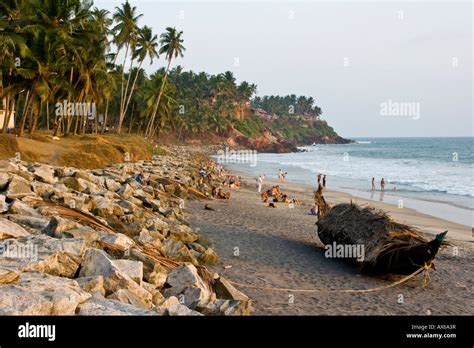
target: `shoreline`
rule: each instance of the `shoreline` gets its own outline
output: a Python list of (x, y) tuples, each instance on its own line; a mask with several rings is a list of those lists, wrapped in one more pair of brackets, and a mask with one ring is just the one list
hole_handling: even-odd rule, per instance
[[(337, 187), (333, 190), (329, 184), (328, 192), (337, 192), (351, 196), (354, 200), (358, 200), (376, 205), (380, 203), (384, 203), (392, 206), (396, 206), (399, 199), (403, 200), (404, 209), (411, 209), (420, 214), (428, 216), (458, 225), (464, 226), (471, 231), (474, 223), (472, 210), (444, 202), (424, 198), (410, 197), (400, 195), (395, 191), (387, 189), (382, 193), (380, 189), (363, 191), (356, 188), (345, 188)], [(232, 163), (224, 166), (234, 173), (243, 177), (250, 177), (253, 181), (258, 174), (253, 172), (255, 168), (250, 171), (243, 167)], [(313, 191), (317, 188), (309, 184), (301, 182), (302, 180), (286, 179), (294, 185), (299, 185)], [(266, 182), (271, 182), (278, 183), (275, 175), (267, 175)], [(281, 168), (285, 171), (291, 169), (284, 166), (279, 165), (274, 168)], [(372, 196), (383, 199), (378, 201), (370, 198)], [(294, 174), (296, 169), (292, 168)], [(264, 170), (263, 173), (268, 172)]]
[[(277, 209), (267, 209), (256, 192), (254, 178), (248, 175), (241, 175), (241, 185), (239, 189), (230, 190), (231, 200), (193, 201), (186, 202), (185, 212), (189, 222), (211, 241), (219, 257), (219, 261), (210, 268), (224, 276), (252, 299), (256, 315), (471, 315), (474, 307), (466, 304), (470, 301), (466, 294), (473, 290), (472, 280), (474, 275), (469, 265), (474, 261), (474, 246), (471, 241), (470, 228), (420, 213), (408, 208), (400, 209), (386, 203), (375, 204), (386, 211), (396, 220), (418, 227), (421, 233), (429, 237), (444, 230), (449, 229), (447, 237), (449, 245), (441, 249), (435, 259), (436, 271), (430, 271), (430, 283), (424, 289), (421, 285), (422, 276), (418, 276), (401, 285), (379, 291), (364, 293), (339, 293), (330, 291), (368, 289), (387, 286), (401, 278), (393, 275), (371, 276), (359, 274), (358, 269), (343, 260), (325, 258), (324, 246), (319, 239), (314, 224), (317, 218), (309, 214), (313, 191), (307, 186), (291, 182), (279, 183), (283, 193), (298, 198), (300, 203), (291, 210), (285, 203), (276, 203)], [(325, 198), (332, 204), (350, 200), (351, 196), (346, 193), (326, 190)], [(265, 180), (264, 189), (278, 182), (274, 180)], [(404, 297), (404, 304), (396, 302), (401, 293)], [(363, 200), (358, 198), (352, 199), (361, 205)], [(204, 209), (205, 204), (212, 207), (213, 211)], [(455, 256), (454, 250), (458, 250), (460, 254)]]
[[(329, 189), (325, 189), (323, 193), (329, 204), (333, 205), (352, 201), (360, 205), (370, 205), (388, 212), (390, 216), (399, 222), (417, 227), (423, 232), (434, 234), (441, 232), (447, 229), (449, 230), (447, 238), (466, 241), (473, 241), (472, 228), (469, 226), (451, 221), (421, 212), (413, 208), (409, 208), (405, 207), (401, 208), (394, 204), (386, 202), (382, 202), (356, 196), (351, 193), (343, 191)], [(283, 184), (277, 180), (265, 178), (264, 188), (273, 185), (280, 185), (280, 187), (289, 186), (289, 192), (308, 194), (310, 197), (315, 190), (311, 185), (298, 183), (288, 180)], [(232, 169), (233, 174), (240, 176), (242, 180), (248, 185), (254, 185), (255, 179), (247, 173)], [(310, 205), (311, 199), (306, 199), (306, 203)], [(375, 191), (380, 194), (379, 190)]]

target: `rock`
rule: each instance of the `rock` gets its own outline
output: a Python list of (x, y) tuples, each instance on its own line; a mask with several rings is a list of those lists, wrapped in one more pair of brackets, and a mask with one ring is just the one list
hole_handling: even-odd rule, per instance
[(37, 217), (41, 215), (33, 208), (19, 200), (14, 200), (10, 205), (9, 212), (13, 214), (20, 214), (30, 216), (35, 216)]
[(116, 191), (120, 189), (121, 185), (113, 179), (105, 178), (105, 186), (108, 190), (116, 192)]
[(49, 219), (48, 219), (44, 217), (40, 217), (20, 215), (9, 215), (9, 219), (12, 221), (28, 227), (35, 230), (39, 230), (39, 231), (43, 230), (47, 227), (49, 223)]
[(184, 299), (184, 304), (192, 309), (199, 304), (208, 301), (211, 297), (211, 293), (208, 287), (200, 277), (195, 266), (189, 263), (177, 267), (171, 271), (168, 275), (166, 282), (170, 287), (163, 290), (163, 294), (165, 297), (172, 296), (183, 295)]
[(81, 287), (84, 290), (90, 293), (97, 293), (101, 295), (101, 296), (105, 296), (104, 279), (102, 276), (97, 276), (93, 277), (88, 277), (78, 278), (76, 279), (78, 283)]
[(80, 224), (74, 221), (62, 218), (58, 216), (52, 216), (46, 228), (42, 232), (47, 235), (57, 238), (62, 238), (64, 232), (82, 227)]
[(229, 300), (219, 299), (215, 299), (217, 300), (210, 301), (198, 307), (199, 312), (205, 315), (223, 315), (230, 316), (228, 315), (239, 316), (250, 315), (252, 311), (252, 307), (250, 301)]
[(144, 308), (150, 308), (153, 306), (152, 301), (152, 295), (144, 289), (139, 286), (132, 278), (125, 273), (120, 271), (114, 263), (114, 261), (109, 259), (107, 255), (104, 251), (91, 248), (87, 249), (83, 259), (79, 276), (81, 277), (104, 276), (104, 287), (107, 297), (120, 289), (130, 290), (136, 297), (135, 299), (140, 299), (141, 307)]
[(49, 199), (54, 193), (54, 186), (50, 184), (42, 182), (37, 181), (33, 181), (32, 183), (31, 181), (31, 187), (34, 192), (38, 195), (44, 198)]
[(10, 181), (10, 175), (7, 173), (1, 173), (0, 171), (0, 191), (3, 191)]
[(175, 224), (171, 226), (170, 231), (170, 237), (177, 240), (181, 241), (184, 243), (190, 243), (194, 242), (198, 239), (198, 235), (189, 227), (185, 225), (181, 225)]
[(108, 243), (113, 244), (117, 246), (122, 249), (127, 249), (135, 245), (135, 242), (131, 238), (126, 236), (126, 235), (120, 233), (114, 234), (108, 233), (103, 235), (102, 235), (100, 239)]
[(34, 178), (42, 182), (50, 184), (53, 184), (57, 182), (57, 178), (53, 175), (55, 174), (54, 168), (51, 167), (46, 165), (40, 165), (34, 169)]
[(19, 170), (19, 166), (7, 160), (0, 160), (0, 173), (5, 172), (14, 172)]
[(157, 306), (155, 310), (159, 313), (163, 315), (176, 316), (199, 316), (203, 314), (192, 310), (187, 307), (179, 302), (179, 301), (176, 297), (172, 296), (161, 303)]
[(217, 253), (213, 250), (214, 249), (208, 248), (205, 252), (200, 255), (198, 259), (202, 264), (210, 264), (215, 263), (218, 261), (218, 257)]
[(174, 259), (178, 261), (186, 262), (190, 262), (196, 265), (198, 264), (197, 260), (192, 255), (189, 250), (183, 242), (172, 239), (166, 239), (162, 244), (162, 248), (165, 255)]
[(0, 195), (0, 213), (2, 213), (7, 212), (9, 208), (9, 204), (6, 201), (6, 196), (2, 195)]
[(157, 265), (156, 263), (152, 272), (149, 276), (148, 278), (148, 282), (152, 284), (157, 288), (162, 288), (165, 283), (168, 276), (168, 272), (167, 271), (164, 267), (157, 263)]
[(20, 278), (20, 273), (18, 272), (7, 269), (0, 268), (0, 285), (2, 285), (14, 283), (18, 282)]
[(99, 241), (101, 237), (106, 233), (97, 231), (92, 228), (88, 226), (79, 226), (81, 227), (71, 229), (63, 232), (62, 231), (61, 238), (71, 238), (80, 239), (84, 240), (86, 247), (100, 247)]
[(124, 184), (118, 191), (118, 194), (124, 198), (127, 198), (133, 196), (134, 192), (133, 188), (128, 184)]
[(40, 272), (62, 277), (73, 277), (77, 270), (80, 264), (85, 245), (83, 241), (75, 239), (61, 240), (51, 238), (45, 235), (31, 235), (15, 240), (6, 240), (0, 242), (0, 250), (3, 250), (3, 257), (0, 261), (2, 265), (20, 270), (24, 272)]
[(76, 191), (81, 192), (85, 191), (88, 187), (85, 180), (79, 178), (73, 177), (65, 177), (60, 180), (60, 183), (64, 184), (67, 187), (71, 189)]
[(143, 277), (143, 263), (139, 261), (125, 260), (119, 259), (121, 260), (113, 260), (112, 262), (114, 266), (118, 268), (119, 271), (126, 274), (139, 285), (141, 285)]
[(246, 301), (250, 299), (244, 294), (238, 290), (225, 279), (221, 277), (216, 278), (213, 283), (213, 288), (218, 298), (223, 299), (238, 300)]
[(74, 172), (72, 176), (79, 179), (92, 183), (96, 181), (96, 179), (94, 175), (86, 172), (84, 171), (78, 170)]
[(153, 307), (152, 296), (150, 300), (151, 301), (143, 300), (142, 293), (137, 293), (136, 291), (128, 289), (119, 289), (113, 293), (106, 298), (111, 299), (117, 300), (121, 302), (130, 304), (138, 308), (146, 309), (150, 309)]
[[(31, 234), (24, 229), (24, 228), (17, 224), (4, 218), (0, 218), (0, 240), (11, 238), (18, 238), (28, 236)], [(1, 252), (0, 255), (1, 257)]]
[(78, 305), (84, 302), (92, 296), (81, 289), (76, 281), (67, 278), (57, 277), (41, 273), (23, 273), (18, 284), (11, 284), (0, 286), (0, 315), (73, 315)]
[(92, 205), (92, 214), (100, 216), (104, 218), (107, 218), (113, 215), (114, 211), (114, 206), (112, 202), (108, 199), (100, 196), (96, 196), (91, 199)]
[(31, 196), (35, 196), (35, 194), (31, 189), (29, 182), (25, 179), (17, 175), (12, 175), (12, 178), (9, 184), (8, 183), (8, 188), (6, 194), (7, 198), (12, 199), (10, 200), (16, 199), (20, 199), (24, 197)]
[(135, 316), (152, 315), (157, 315), (157, 312), (137, 308), (129, 304), (123, 303), (115, 300), (102, 298), (98, 296), (93, 296), (92, 298), (81, 304), (77, 307), (76, 314), (84, 316), (118, 316), (131, 315)]

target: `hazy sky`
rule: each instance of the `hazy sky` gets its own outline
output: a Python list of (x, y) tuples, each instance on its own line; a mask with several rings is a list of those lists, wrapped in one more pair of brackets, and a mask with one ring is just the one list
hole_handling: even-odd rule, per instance
[[(151, 26), (156, 33), (162, 33), (167, 26), (175, 26), (184, 32), (185, 57), (174, 62), (188, 70), (218, 73), (228, 70), (233, 71), (238, 81), (246, 80), (258, 85), (258, 95), (295, 94), (313, 96), (323, 111), (323, 116), (341, 136), (352, 137), (377, 136), (469, 136), (474, 134), (473, 119), (472, 49), (473, 31), (473, 6), (471, 1), (403, 2), (380, 3), (356, 1), (345, 2), (313, 1), (298, 2), (280, 1), (251, 2), (247, 1), (220, 2), (186, 1), (171, 2), (135, 0), (130, 2), (144, 15), (138, 24)], [(402, 116), (381, 114), (381, 104), (390, 102), (396, 107), (403, 101), (419, 108), (419, 113)], [(95, 6), (112, 10), (123, 1), (104, 0), (95, 2)], [(150, 72), (164, 65), (161, 59), (144, 68)]]

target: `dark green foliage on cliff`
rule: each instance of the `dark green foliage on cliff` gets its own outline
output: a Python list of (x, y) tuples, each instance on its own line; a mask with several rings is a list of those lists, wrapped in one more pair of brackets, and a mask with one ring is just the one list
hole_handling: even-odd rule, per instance
[(250, 137), (258, 134), (262, 132), (266, 127), (266, 126), (262, 120), (257, 117), (251, 117), (251, 118), (240, 120), (235, 121), (234, 127), (239, 131), (243, 133), (245, 136)]

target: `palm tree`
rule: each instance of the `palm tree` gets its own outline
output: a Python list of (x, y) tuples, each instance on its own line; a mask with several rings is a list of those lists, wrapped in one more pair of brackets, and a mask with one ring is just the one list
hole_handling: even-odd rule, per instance
[[(130, 48), (133, 56), (136, 47), (138, 32), (138, 21), (142, 14), (136, 15), (136, 7), (132, 7), (128, 1), (128, 0), (119, 7), (115, 7), (116, 11), (113, 16), (114, 21), (118, 24), (112, 29), (115, 34), (115, 41), (119, 52), (124, 45), (126, 49), (124, 59), (121, 69), (121, 78), (122, 76), (121, 84), (120, 107), (118, 126), (117, 132), (120, 133), (124, 116), (123, 111), (125, 104), (125, 99), (127, 91), (124, 88), (124, 76), (125, 72), (124, 69)], [(133, 60), (132, 57), (130, 70), (132, 68)], [(129, 80), (127, 82), (127, 90)]]
[(183, 45), (184, 40), (181, 37), (183, 33), (182, 31), (177, 32), (176, 28), (167, 27), (165, 33), (161, 34), (160, 39), (161, 47), (159, 53), (162, 54), (164, 53), (166, 58), (168, 62), (164, 75), (158, 96), (154, 111), (150, 120), (147, 130), (146, 136), (152, 136), (154, 131), (154, 122), (159, 106), (160, 101), (164, 86), (166, 82), (167, 77), (171, 62), (173, 58), (177, 58), (178, 56), (183, 57), (183, 53), (185, 49)]
[[(125, 115), (127, 111), (132, 95), (134, 91), (141, 67), (146, 57), (150, 57), (150, 63), (152, 64), (154, 59), (159, 57), (157, 52), (158, 44), (157, 36), (153, 34), (151, 28), (145, 25), (140, 31), (138, 41), (138, 48), (135, 53), (139, 60), (139, 63), (131, 89), (124, 108), (123, 113)], [(131, 76), (131, 70), (130, 73)]]

